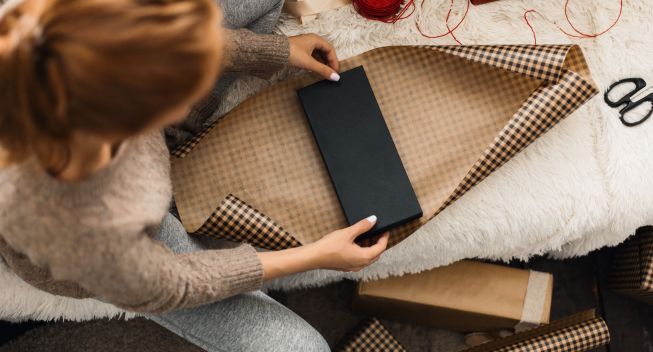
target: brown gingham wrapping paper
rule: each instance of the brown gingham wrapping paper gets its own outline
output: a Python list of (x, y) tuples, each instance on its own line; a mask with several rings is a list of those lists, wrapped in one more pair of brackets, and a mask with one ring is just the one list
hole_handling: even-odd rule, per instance
[(464, 350), (464, 352), (577, 352), (589, 351), (608, 344), (610, 340), (609, 330), (604, 320), (595, 316), (594, 310), (580, 313), (554, 322), (550, 324), (521, 333)]
[[(342, 71), (363, 65), (424, 213), (423, 217), (391, 231), (391, 244), (397, 243), (431, 219), (597, 93), (579, 47), (570, 45), (505, 45), (501, 46), (409, 46), (378, 48), (341, 62)], [(284, 81), (265, 90), (243, 103), (204, 132), (173, 152), (172, 175), (179, 214), (188, 232), (224, 237), (216, 224), (216, 207), (231, 194), (261, 211), (256, 218), (267, 221), (260, 228), (282, 228), (296, 240), (265, 241), (263, 248), (278, 249), (313, 242), (330, 232), (348, 226), (296, 94), (296, 90), (316, 81), (314, 76), (306, 74)], [(276, 237), (279, 231), (268, 234)]]
[(360, 322), (355, 328), (345, 335), (334, 350), (334, 352), (406, 352), (406, 350), (396, 338), (382, 325), (380, 321), (375, 318), (369, 318)]
[(610, 288), (624, 294), (651, 304), (653, 304), (653, 226), (645, 226), (637, 230), (635, 236), (630, 238), (618, 247), (615, 254), (610, 272), (609, 283)]
[(216, 210), (202, 227), (192, 234), (197, 235), (205, 235), (218, 237), (236, 242), (244, 242), (262, 248), (288, 248), (297, 247), (301, 245), (296, 239), (271, 219), (234, 196), (230, 194), (222, 201)]

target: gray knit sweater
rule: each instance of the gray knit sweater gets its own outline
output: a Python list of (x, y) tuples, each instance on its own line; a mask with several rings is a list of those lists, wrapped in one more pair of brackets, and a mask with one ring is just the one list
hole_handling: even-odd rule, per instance
[[(262, 282), (262, 267), (254, 249), (245, 245), (229, 250), (209, 250), (191, 253), (176, 254), (151, 237), (157, 230), (170, 204), (172, 193), (168, 152), (161, 131), (142, 135), (124, 142), (111, 164), (93, 177), (82, 182), (69, 183), (58, 180), (47, 174), (34, 157), (23, 162), (0, 170), (0, 255), (14, 272), (33, 286), (55, 294), (81, 298), (98, 296), (126, 309), (147, 312), (159, 312), (211, 303), (239, 293), (258, 289)], [(245, 30), (231, 31), (226, 70), (230, 71), (259, 73), (277, 70), (288, 62), (288, 43), (286, 37), (254, 34)]]

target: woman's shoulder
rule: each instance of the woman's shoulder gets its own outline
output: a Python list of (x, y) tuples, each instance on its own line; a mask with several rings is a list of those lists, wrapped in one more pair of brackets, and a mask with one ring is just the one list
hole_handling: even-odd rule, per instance
[(0, 232), (5, 239), (12, 236), (17, 228), (22, 228), (23, 224), (27, 224), (34, 221), (34, 219), (43, 219), (39, 213), (45, 209), (38, 206), (36, 199), (39, 195), (37, 190), (29, 192), (20, 185), (31, 177), (28, 160), (22, 162), (9, 164), (0, 169)]
[(4, 161), (0, 158), (0, 210), (6, 207), (6, 203), (13, 201), (16, 196), (16, 183), (18, 183), (21, 178), (21, 174), (25, 172), (22, 167), (22, 163), (17, 164)]
[[(161, 132), (143, 134), (127, 142), (121, 156), (111, 165), (96, 175), (79, 182), (69, 182), (56, 179), (41, 167), (35, 157), (0, 169), (0, 213), (8, 212), (32, 212), (44, 215), (53, 214), (66, 217), (83, 216), (88, 213), (101, 217), (98, 211), (114, 212), (110, 205), (127, 209), (131, 206), (139, 206), (141, 202), (169, 202), (170, 193), (169, 160), (167, 149)], [(153, 192), (159, 196), (143, 196)], [(113, 201), (107, 204), (107, 198)]]
[(151, 133), (129, 141), (125, 149), (122, 159), (105, 172), (92, 179), (77, 183), (68, 183), (56, 180), (41, 168), (36, 160), (32, 159), (0, 169), (0, 233), (17, 247), (28, 247), (40, 241), (60, 240), (82, 236), (86, 233), (99, 232), (119, 232), (131, 228), (133, 224), (147, 226), (157, 224), (167, 211), (172, 194), (169, 176), (169, 161), (167, 157), (167, 150), (161, 133)]

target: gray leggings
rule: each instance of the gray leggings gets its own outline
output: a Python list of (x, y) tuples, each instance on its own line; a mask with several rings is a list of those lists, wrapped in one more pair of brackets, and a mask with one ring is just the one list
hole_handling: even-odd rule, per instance
[[(307, 352), (320, 351), (330, 351), (327, 343), (317, 331), (301, 318), (287, 308), (260, 291), (238, 295), (222, 301), (191, 309), (182, 309), (159, 315), (147, 315), (148, 318), (192, 343), (210, 352), (238, 351), (279, 351), (288, 352), (303, 351)], [(199, 239), (188, 236), (180, 222), (169, 213), (164, 220), (160, 231), (156, 238), (175, 252), (199, 251), (208, 247)]]

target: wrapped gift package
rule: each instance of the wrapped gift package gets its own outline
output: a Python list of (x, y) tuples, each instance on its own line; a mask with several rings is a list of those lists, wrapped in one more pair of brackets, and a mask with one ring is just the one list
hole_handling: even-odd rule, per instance
[[(609, 343), (610, 339), (609, 329), (602, 318), (597, 317), (594, 310), (589, 310), (545, 325), (502, 338), (495, 339), (477, 346), (464, 349), (463, 352), (527, 352), (531, 351), (544, 352), (581, 352), (594, 350)], [(403, 352), (407, 351), (393, 335), (375, 318), (370, 318), (361, 322), (340, 341), (334, 352)]]
[(380, 321), (375, 318), (369, 318), (362, 321), (351, 331), (341, 339), (334, 351), (339, 352), (385, 352), (389, 351), (396, 352), (406, 352), (406, 350), (401, 344), (387, 329)]
[(604, 320), (596, 316), (595, 311), (591, 310), (562, 319), (543, 326), (490, 342), (464, 350), (466, 352), (525, 352), (529, 351), (546, 352), (580, 352), (594, 350), (609, 343), (610, 337), (608, 328)]
[(609, 279), (610, 288), (621, 293), (648, 303), (653, 305), (653, 226), (646, 226), (638, 229), (635, 235), (626, 241), (617, 248), (611, 269)]
[[(397, 46), (378, 48), (343, 61), (340, 65), (342, 70), (363, 66), (424, 215), (391, 231), (390, 245), (396, 244), (437, 215), (592, 97), (597, 91), (579, 47), (571, 45), (498, 45), (494, 46)], [(310, 243), (333, 231), (348, 225), (298, 97), (297, 90), (319, 80), (314, 74), (301, 74), (274, 85), (247, 100), (173, 153), (172, 176), (175, 201), (182, 221), (188, 233), (207, 235), (249, 243), (262, 248), (277, 250)]]
[(424, 325), (462, 332), (494, 331), (515, 328), (522, 329), (548, 323), (552, 296), (553, 278), (550, 274), (466, 260), (454, 264), (417, 274), (359, 283), (357, 294), (353, 302), (353, 309), (360, 313), (398, 321)]
[(338, 8), (346, 5), (351, 4), (352, 0), (285, 0), (284, 5), (284, 10), (296, 17), (300, 20), (302, 24), (306, 23), (316, 18), (320, 13)]

